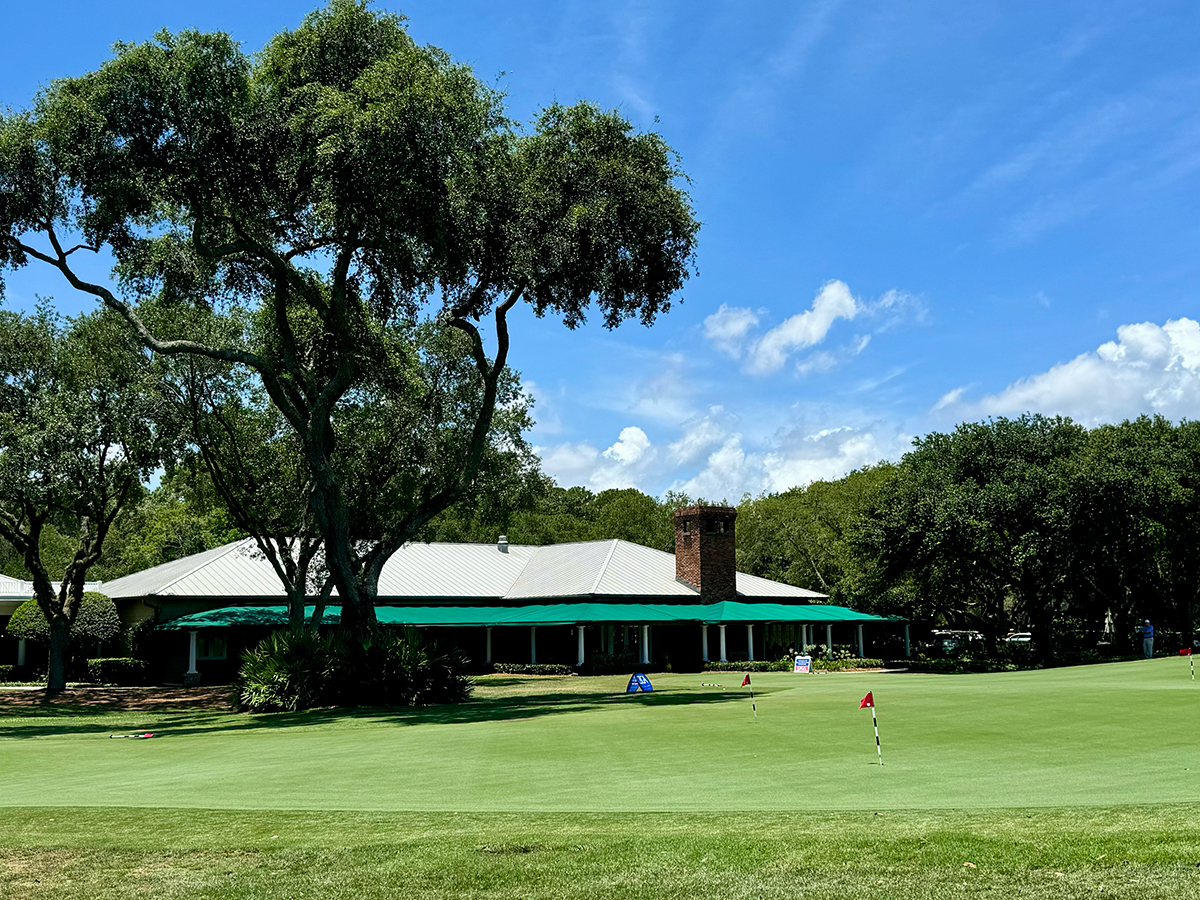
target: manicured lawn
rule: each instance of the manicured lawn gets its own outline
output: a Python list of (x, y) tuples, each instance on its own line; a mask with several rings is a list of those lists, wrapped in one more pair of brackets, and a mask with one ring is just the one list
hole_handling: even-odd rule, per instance
[[(1036, 672), (964, 676), (888, 674), (754, 675), (759, 721), (755, 722), (739, 675), (658, 675), (654, 695), (624, 696), (624, 679), (485, 679), (469, 705), (416, 711), (245, 716), (213, 711), (102, 713), (65, 709), (0, 713), (0, 897), (210, 896), (215, 897), (467, 896), (490, 897), (959, 897), (1200, 897), (1200, 690), (1177, 659)], [(886, 766), (877, 766), (869, 712), (856, 707), (867, 689), (876, 693)], [(108, 733), (154, 730), (153, 740), (110, 740)], [(702, 681), (721, 681), (728, 690), (701, 687)]]

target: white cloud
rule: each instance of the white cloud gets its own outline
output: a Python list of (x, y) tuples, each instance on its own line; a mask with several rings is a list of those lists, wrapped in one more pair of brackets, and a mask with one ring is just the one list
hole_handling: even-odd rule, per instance
[(812, 346), (823, 341), (836, 319), (853, 319), (861, 309), (844, 282), (835, 280), (827, 283), (817, 294), (810, 309), (790, 317), (779, 325), (771, 329), (751, 347), (747, 367), (753, 373), (770, 373), (783, 367), (792, 351)]
[(790, 435), (780, 441), (775, 449), (764, 456), (763, 465), (767, 490), (776, 492), (822, 480), (835, 480), (856, 469), (875, 464), (885, 459), (896, 460), (911, 447), (912, 437), (896, 429), (879, 424), (867, 429), (847, 426), (825, 429), (806, 435)]
[(676, 465), (684, 465), (694, 462), (707, 451), (724, 440), (729, 431), (729, 423), (722, 407), (716, 406), (710, 408), (707, 414), (687, 425), (682, 435), (668, 446), (669, 459)]
[(618, 440), (602, 453), (606, 459), (612, 460), (623, 466), (627, 466), (635, 463), (642, 458), (650, 447), (650, 440), (642, 429), (635, 426), (629, 426), (621, 430)]
[[(823, 343), (838, 319), (850, 320), (860, 317), (871, 321), (874, 334), (884, 332), (908, 318), (923, 319), (926, 313), (924, 305), (915, 295), (893, 289), (886, 292), (873, 302), (865, 302), (855, 298), (846, 284), (839, 280), (830, 280), (816, 294), (809, 309), (788, 318), (758, 337), (753, 334), (763, 312), (724, 304), (704, 321), (704, 335), (718, 351), (735, 359), (743, 359), (745, 372), (756, 374), (770, 374), (783, 368), (794, 353)], [(862, 352), (871, 341), (871, 334), (859, 334), (851, 343), (830, 351), (820, 351), (800, 360), (795, 367), (800, 375), (829, 370)]]
[(749, 331), (758, 324), (759, 319), (757, 314), (749, 308), (733, 307), (722, 304), (717, 311), (704, 319), (704, 335), (718, 350), (734, 358), (740, 358)]
[(1015, 382), (999, 393), (988, 395), (975, 402), (962, 402), (963, 388), (956, 388), (941, 398), (933, 409), (950, 411), (956, 416), (1015, 415), (1026, 412), (1067, 415), (1086, 425), (1157, 413), (1172, 419), (1200, 417), (1200, 322), (1182, 316), (1160, 326), (1151, 322), (1123, 325), (1117, 329), (1117, 338), (1046, 371)]

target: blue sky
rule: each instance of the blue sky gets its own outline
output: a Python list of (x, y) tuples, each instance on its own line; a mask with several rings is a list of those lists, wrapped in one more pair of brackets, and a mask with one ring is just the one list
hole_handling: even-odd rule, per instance
[[(1156, 411), (1175, 419), (1200, 417), (1200, 6), (1193, 2), (1012, 4), (999, 2), (627, 3), (442, 2), (387, 4), (408, 16), (415, 39), (443, 47), (507, 90), (510, 115), (527, 120), (544, 103), (587, 98), (661, 131), (681, 155), (701, 221), (698, 268), (676, 307), (650, 330), (630, 323), (611, 333), (591, 325), (572, 333), (554, 321), (517, 316), (511, 360), (537, 398), (535, 441), (547, 470), (565, 485), (634, 486), (656, 494), (673, 487), (714, 500), (785, 488), (903, 454), (913, 437), (969, 419), (1031, 411), (1069, 414), (1088, 425)], [(311, 2), (159, 2), (7, 4), (0, 44), (0, 103), (22, 107), (41, 83), (97, 66), (113, 40), (145, 40), (158, 27), (224, 29), (255, 50), (277, 29), (297, 24)], [(47, 275), (31, 271), (9, 278), (9, 305), (27, 306), (35, 293), (54, 294), (65, 309), (76, 303)]]

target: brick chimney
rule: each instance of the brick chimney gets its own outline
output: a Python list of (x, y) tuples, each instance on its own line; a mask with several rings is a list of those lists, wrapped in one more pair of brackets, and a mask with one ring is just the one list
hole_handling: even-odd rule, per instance
[(677, 580), (699, 590), (702, 604), (736, 599), (735, 521), (737, 513), (736, 508), (720, 506), (691, 506), (678, 509), (675, 515), (675, 552)]

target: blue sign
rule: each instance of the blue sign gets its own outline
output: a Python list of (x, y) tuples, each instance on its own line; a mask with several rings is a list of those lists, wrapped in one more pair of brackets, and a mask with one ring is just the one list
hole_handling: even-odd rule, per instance
[(640, 690), (644, 692), (652, 692), (653, 688), (651, 682), (644, 674), (638, 673), (632, 675), (628, 684), (626, 693), (635, 693)]

